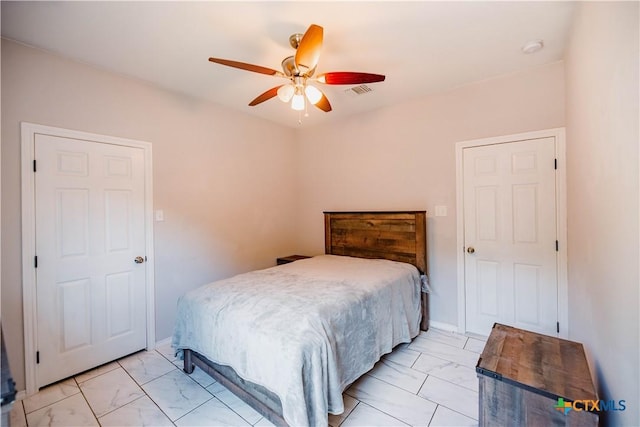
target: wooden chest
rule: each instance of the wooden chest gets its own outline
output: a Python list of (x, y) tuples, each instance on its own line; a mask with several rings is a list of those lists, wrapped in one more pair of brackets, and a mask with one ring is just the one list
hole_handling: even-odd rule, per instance
[(495, 323), (476, 367), (479, 383), (479, 426), (598, 426), (598, 413), (589, 411), (592, 402), (596, 402), (598, 398), (592, 380), (582, 344), (518, 329)]

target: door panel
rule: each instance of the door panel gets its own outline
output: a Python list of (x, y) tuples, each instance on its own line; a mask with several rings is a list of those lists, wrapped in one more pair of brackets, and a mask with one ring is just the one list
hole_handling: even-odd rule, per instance
[(517, 185), (513, 186), (513, 205), (512, 209), (513, 215), (513, 240), (514, 244), (537, 243), (538, 231), (537, 204), (538, 206), (537, 185), (525, 184), (523, 185)]
[(87, 277), (82, 279), (58, 284), (58, 290), (60, 309), (58, 313), (62, 333), (60, 351), (62, 354), (91, 344), (91, 332), (90, 328), (91, 322), (90, 309), (90, 281)]
[(131, 282), (132, 278), (130, 273), (126, 272), (107, 275), (106, 279), (107, 327), (107, 337), (112, 338), (124, 334), (132, 332), (135, 324), (134, 319), (134, 314), (135, 308), (133, 304), (134, 290)]
[(38, 169), (35, 174), (36, 250), (39, 265), (36, 270), (37, 308), (37, 349), (40, 355), (37, 373), (38, 386), (43, 386), (139, 350), (146, 347), (146, 273), (144, 264), (134, 264), (134, 257), (145, 255), (144, 180), (144, 158), (142, 149), (118, 145), (35, 134), (35, 153)]
[(496, 219), (498, 215), (499, 196), (498, 187), (492, 186), (490, 187), (480, 187), (476, 188), (476, 198), (475, 213), (477, 225), (477, 239), (485, 242), (498, 240), (499, 231), (497, 227)]
[(497, 316), (499, 312), (499, 302), (498, 297), (500, 293), (499, 288), (499, 263), (491, 261), (481, 260), (477, 260), (477, 270), (478, 312), (486, 316)]
[(89, 192), (85, 189), (57, 189), (56, 214), (56, 220), (57, 224), (56, 231), (59, 253), (61, 258), (84, 256), (88, 256), (88, 238)]
[(514, 264), (514, 287), (516, 294), (515, 300), (517, 305), (516, 310), (517, 319), (515, 319), (516, 323), (537, 325), (541, 322), (540, 315), (540, 304), (539, 297), (541, 292), (540, 273), (540, 266), (520, 264)]
[(131, 227), (130, 220), (131, 202), (130, 204), (131, 191), (113, 190), (105, 190), (105, 226), (106, 248), (109, 253), (121, 251), (126, 251), (131, 249), (131, 244), (130, 239), (131, 235), (130, 228)]
[(474, 251), (465, 253), (465, 283), (466, 331), (488, 335), (493, 323), (497, 322), (549, 334), (556, 334), (558, 282), (556, 242), (556, 195), (554, 161), (555, 155), (555, 138), (541, 138), (530, 140), (465, 148), (463, 152), (463, 201), (465, 249), (472, 247)]

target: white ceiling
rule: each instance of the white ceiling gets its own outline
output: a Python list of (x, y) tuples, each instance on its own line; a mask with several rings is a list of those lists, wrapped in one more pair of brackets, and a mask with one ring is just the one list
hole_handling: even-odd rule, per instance
[[(1, 2), (2, 36), (123, 74), (139, 78), (172, 90), (201, 98), (291, 127), (308, 126), (447, 90), (465, 84), (563, 59), (575, 2), (433, 2), (429, 1), (271, 2), (149, 2)], [(352, 86), (322, 86), (333, 107), (329, 114), (313, 108), (299, 126), (298, 114), (276, 98), (254, 107), (246, 105), (257, 95), (285, 81), (278, 78), (231, 68), (208, 62), (210, 56), (236, 60), (279, 70), (282, 59), (294, 53), (288, 42), (289, 35), (298, 32), (303, 33), (312, 22), (324, 27), (324, 44), (316, 74), (329, 71), (359, 71), (386, 75), (386, 81), (369, 85), (374, 91), (357, 97), (344, 92)], [(544, 39), (545, 48), (536, 54), (526, 55), (519, 50), (530, 39)]]

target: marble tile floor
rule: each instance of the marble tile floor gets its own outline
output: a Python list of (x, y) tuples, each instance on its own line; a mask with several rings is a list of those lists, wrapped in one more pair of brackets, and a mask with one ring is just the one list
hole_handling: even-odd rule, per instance
[[(14, 403), (11, 415), (11, 427), (55, 426), (271, 426), (267, 420), (198, 368), (191, 376), (181, 371), (182, 362), (175, 358), (169, 345), (163, 345), (152, 351), (142, 351), (42, 389), (37, 394)], [(485, 342), (481, 339), (438, 330), (432, 328), (427, 332), (423, 332), (410, 343), (400, 345), (387, 355), (371, 370), (344, 392), (345, 411), (342, 415), (329, 415), (329, 426), (474, 426), (478, 424), (478, 382), (474, 368)]]

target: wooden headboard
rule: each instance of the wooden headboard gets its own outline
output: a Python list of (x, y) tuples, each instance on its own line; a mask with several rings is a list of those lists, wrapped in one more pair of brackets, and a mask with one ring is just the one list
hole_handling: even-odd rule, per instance
[(329, 254), (349, 256), (364, 258), (377, 258), (410, 263), (417, 267), (423, 275), (426, 271), (426, 211), (405, 211), (403, 212), (324, 212), (325, 224), (325, 253)]
[[(417, 267), (421, 274), (425, 274), (427, 265), (426, 256), (426, 211), (405, 211), (403, 212), (324, 212), (325, 224), (325, 253), (329, 254), (367, 258), (384, 259), (409, 263)], [(425, 332), (429, 327), (429, 301), (427, 292), (421, 292), (422, 316), (420, 327)]]

